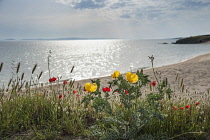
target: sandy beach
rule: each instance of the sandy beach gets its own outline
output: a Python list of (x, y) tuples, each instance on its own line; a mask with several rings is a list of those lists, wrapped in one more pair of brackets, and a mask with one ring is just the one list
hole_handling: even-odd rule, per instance
[[(183, 77), (184, 88), (186, 92), (192, 94), (196, 92), (198, 93), (195, 95), (201, 95), (208, 92), (206, 91), (210, 89), (210, 71), (209, 73), (210, 67), (210, 53), (208, 54), (202, 55), (180, 63), (161, 67), (155, 68), (155, 71), (157, 71), (161, 73), (161, 77), (162, 79), (167, 77), (170, 85), (171, 87), (175, 87), (179, 86), (178, 84), (182, 79)], [(108, 86), (107, 82), (112, 80), (111, 76), (99, 78), (101, 81), (101, 87), (105, 87)], [(154, 75), (152, 71), (152, 69), (143, 70), (145, 74), (149, 75), (149, 78), (151, 81), (155, 80)], [(75, 84), (79, 84), (82, 86), (87, 82), (91, 82), (89, 78), (86, 80), (76, 81)], [(177, 74), (179, 75), (178, 78), (177, 82), (175, 82)], [(155, 59), (154, 61), (154, 67), (155, 65)]]
[(206, 42), (201, 44), (210, 44), (210, 41)]

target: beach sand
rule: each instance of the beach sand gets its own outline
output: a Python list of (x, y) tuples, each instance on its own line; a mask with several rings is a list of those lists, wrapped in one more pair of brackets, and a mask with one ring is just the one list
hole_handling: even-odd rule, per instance
[[(163, 79), (167, 77), (170, 85), (172, 89), (175, 87), (178, 89), (180, 83), (183, 77), (184, 90), (188, 93), (192, 94), (196, 92), (196, 96), (198, 96), (202, 95), (207, 92), (210, 88), (210, 53), (208, 54), (202, 55), (180, 63), (161, 67), (155, 68), (155, 71), (157, 71), (161, 73), (161, 78)], [(101, 80), (101, 87), (104, 87), (109, 86), (107, 82), (112, 80), (111, 76), (106, 77), (99, 78), (97, 78)], [(155, 81), (154, 75), (151, 68), (147, 70), (143, 70), (145, 74), (149, 75), (149, 79), (152, 81)], [(92, 80), (88, 79), (86, 80), (76, 81), (75, 84), (78, 84), (82, 86), (87, 82), (92, 82), (90, 81)], [(175, 82), (177, 74), (179, 75), (177, 81), (178, 82)], [(154, 62), (154, 67), (155, 65), (155, 60)], [(180, 91), (176, 91), (176, 93), (178, 92)]]
[(202, 43), (203, 44), (210, 44), (210, 41), (206, 41), (208, 42)]

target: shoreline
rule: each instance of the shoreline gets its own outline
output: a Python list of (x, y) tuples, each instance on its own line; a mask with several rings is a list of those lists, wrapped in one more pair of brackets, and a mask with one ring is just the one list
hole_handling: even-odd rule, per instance
[[(176, 75), (179, 74), (179, 76), (178, 80), (181, 80), (183, 77), (185, 88), (185, 89), (189, 91), (189, 93), (193, 93), (195, 92), (199, 94), (203, 94), (207, 92), (207, 90), (210, 90), (210, 71), (209, 73), (210, 65), (210, 53), (200, 55), (179, 63), (153, 68), (157, 71), (161, 73), (161, 75), (162, 79), (167, 77), (170, 85), (173, 87), (177, 85), (177, 83), (175, 83)], [(100, 79), (101, 81), (101, 87), (105, 87), (108, 86), (107, 82), (112, 80), (111, 75), (110, 76), (106, 76), (97, 78), (92, 78), (93, 80), (96, 79)], [(150, 80), (153, 81), (155, 80), (153, 74), (152, 69), (150, 68), (148, 69), (144, 69), (144, 73), (148, 75)], [(85, 79), (83, 80), (75, 81), (75, 84), (78, 84), (82, 86), (87, 82), (91, 82), (91, 79)], [(121, 74), (124, 75), (126, 74)]]
[(210, 44), (210, 41), (206, 41), (208, 42), (200, 43), (203, 44)]

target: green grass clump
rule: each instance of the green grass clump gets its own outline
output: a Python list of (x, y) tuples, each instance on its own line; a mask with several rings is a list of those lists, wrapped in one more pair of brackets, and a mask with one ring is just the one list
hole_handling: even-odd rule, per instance
[[(7, 88), (2, 87), (0, 91), (0, 139), (46, 139), (50, 140), (55, 139), (108, 139), (124, 140), (133, 139), (147, 140), (172, 139), (191, 139), (204, 140), (210, 138), (210, 106), (209, 102), (204, 102), (209, 97), (209, 93), (194, 99), (191, 96), (185, 88), (183, 80), (177, 76), (175, 82), (177, 85), (178, 96), (174, 94), (176, 88), (172, 89), (168, 83), (167, 78), (163, 79), (153, 69), (155, 81), (150, 81), (149, 76), (144, 74), (142, 70), (135, 73), (128, 73), (124, 76), (120, 75), (118, 71), (114, 75), (114, 79), (107, 83), (107, 87), (101, 87), (101, 83), (100, 79), (92, 80), (92, 83), (85, 84), (85, 89), (79, 85), (75, 86), (73, 81), (63, 81), (63, 84), (59, 83), (60, 79), (53, 77), (47, 87), (42, 86), (44, 85), (33, 81), (33, 74), (37, 66), (36, 64), (33, 69), (30, 81), (25, 82), (23, 74), (19, 77), (20, 64), (18, 62), (15, 79), (10, 80)], [(153, 66), (154, 56), (150, 57)], [(4, 65), (1, 63), (0, 71)], [(42, 76), (40, 72), (39, 79)]]

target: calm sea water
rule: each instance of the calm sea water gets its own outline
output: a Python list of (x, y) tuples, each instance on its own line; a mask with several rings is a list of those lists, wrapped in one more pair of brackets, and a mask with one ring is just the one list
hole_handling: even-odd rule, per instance
[[(32, 77), (36, 77), (42, 70), (44, 72), (41, 79), (41, 82), (47, 82), (49, 78), (47, 59), (50, 49), (52, 53), (50, 59), (51, 78), (52, 77), (62, 76), (62, 79), (67, 79), (71, 77), (77, 80), (98, 77), (110, 75), (113, 71), (117, 70), (123, 73), (129, 71), (131, 67), (136, 70), (143, 67), (150, 68), (151, 64), (148, 56), (154, 55), (155, 59), (155, 65), (156, 67), (180, 62), (202, 54), (209, 53), (210, 51), (210, 44), (180, 45), (171, 44), (169, 43), (177, 41), (169, 39), (167, 40), (79, 40), (57, 41), (0, 41), (0, 62), (3, 62), (4, 64), (2, 71), (0, 74), (0, 84), (7, 83), (12, 76), (15, 72), (14, 68), (19, 61), (21, 63), (20, 70), (20, 75), (23, 71), (25, 74), (25, 79), (28, 80), (31, 76), (31, 72), (34, 64), (38, 64), (38, 67)], [(71, 66), (75, 66), (74, 72), (70, 75)], [(159, 44), (167, 41), (168, 44)]]

